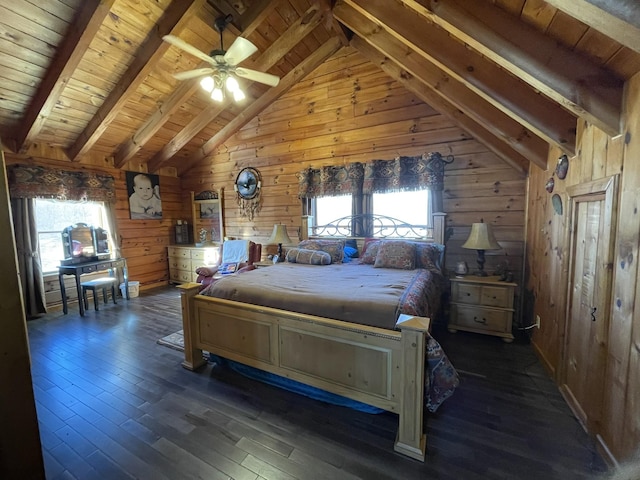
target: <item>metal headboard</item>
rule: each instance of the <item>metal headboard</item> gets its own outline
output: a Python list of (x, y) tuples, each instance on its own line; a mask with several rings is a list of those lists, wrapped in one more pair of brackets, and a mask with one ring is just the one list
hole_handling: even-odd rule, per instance
[(372, 214), (350, 215), (335, 220), (326, 225), (312, 226), (312, 216), (303, 216), (300, 234), (301, 239), (318, 236), (325, 237), (363, 237), (417, 239), (431, 241), (444, 244), (444, 221), (447, 214), (441, 213), (433, 213), (433, 226), (423, 225), (413, 225), (392, 217)]

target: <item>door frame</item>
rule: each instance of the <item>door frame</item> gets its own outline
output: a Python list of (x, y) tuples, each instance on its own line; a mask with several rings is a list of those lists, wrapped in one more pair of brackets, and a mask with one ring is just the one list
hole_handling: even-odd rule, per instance
[[(599, 415), (595, 422), (586, 419), (583, 411), (573, 400), (573, 395), (569, 395), (565, 387), (567, 379), (567, 358), (573, 299), (573, 271), (576, 260), (576, 241), (575, 236), (577, 228), (577, 211), (576, 204), (587, 199), (594, 200), (599, 198), (604, 200), (604, 232), (609, 232), (607, 249), (610, 257), (604, 262), (610, 273), (603, 288), (604, 294), (602, 300), (603, 306), (601, 315), (609, 322), (612, 315), (612, 290), (614, 271), (613, 264), (615, 256), (615, 241), (619, 186), (619, 174), (567, 187), (568, 204), (567, 213), (568, 226), (566, 238), (569, 245), (569, 257), (567, 269), (567, 287), (561, 358), (559, 369), (558, 382), (563, 396), (586, 431), (595, 435), (601, 432), (592, 430), (598, 427), (603, 406), (603, 397), (599, 401)], [(606, 355), (604, 356), (603, 379), (606, 374), (608, 368)], [(607, 343), (609, 338), (610, 323), (607, 324)], [(603, 396), (602, 388), (599, 394)]]

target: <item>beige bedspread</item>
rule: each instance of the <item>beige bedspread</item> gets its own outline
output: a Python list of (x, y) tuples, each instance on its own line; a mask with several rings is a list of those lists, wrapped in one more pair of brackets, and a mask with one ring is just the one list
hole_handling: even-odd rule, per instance
[(240, 274), (232, 275), (220, 279), (205, 289), (201, 294), (237, 301), (302, 313), (389, 329), (394, 329), (396, 320), (401, 310), (400, 301), (407, 286), (411, 285), (418, 271), (375, 268), (371, 265), (355, 263), (316, 265), (281, 263)]

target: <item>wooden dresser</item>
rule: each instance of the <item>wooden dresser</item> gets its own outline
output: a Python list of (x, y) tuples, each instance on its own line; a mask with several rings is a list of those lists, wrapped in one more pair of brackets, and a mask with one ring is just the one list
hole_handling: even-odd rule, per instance
[(506, 342), (511, 342), (514, 338), (512, 332), (512, 324), (514, 309), (514, 293), (517, 286), (515, 283), (500, 281), (498, 276), (481, 277), (473, 276), (466, 276), (462, 278), (451, 278), (451, 303), (448, 330), (453, 333), (460, 330), (499, 336)]
[(168, 246), (168, 252), (169, 270), (171, 283), (176, 283), (195, 282), (197, 277), (195, 270), (199, 267), (217, 265), (220, 257), (221, 249), (221, 245), (216, 245), (201, 247), (179, 245), (181, 246)]

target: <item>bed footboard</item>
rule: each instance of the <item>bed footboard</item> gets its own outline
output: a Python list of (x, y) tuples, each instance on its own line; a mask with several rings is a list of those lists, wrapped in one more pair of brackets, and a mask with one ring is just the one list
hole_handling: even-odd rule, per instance
[(398, 322), (399, 332), (287, 311), (198, 295), (198, 284), (180, 285), (185, 349), (183, 367), (193, 370), (204, 364), (202, 350), (309, 385), (399, 414), (399, 426), (394, 450), (424, 462), (426, 447), (423, 422), (426, 333), (430, 319), (403, 315)]

